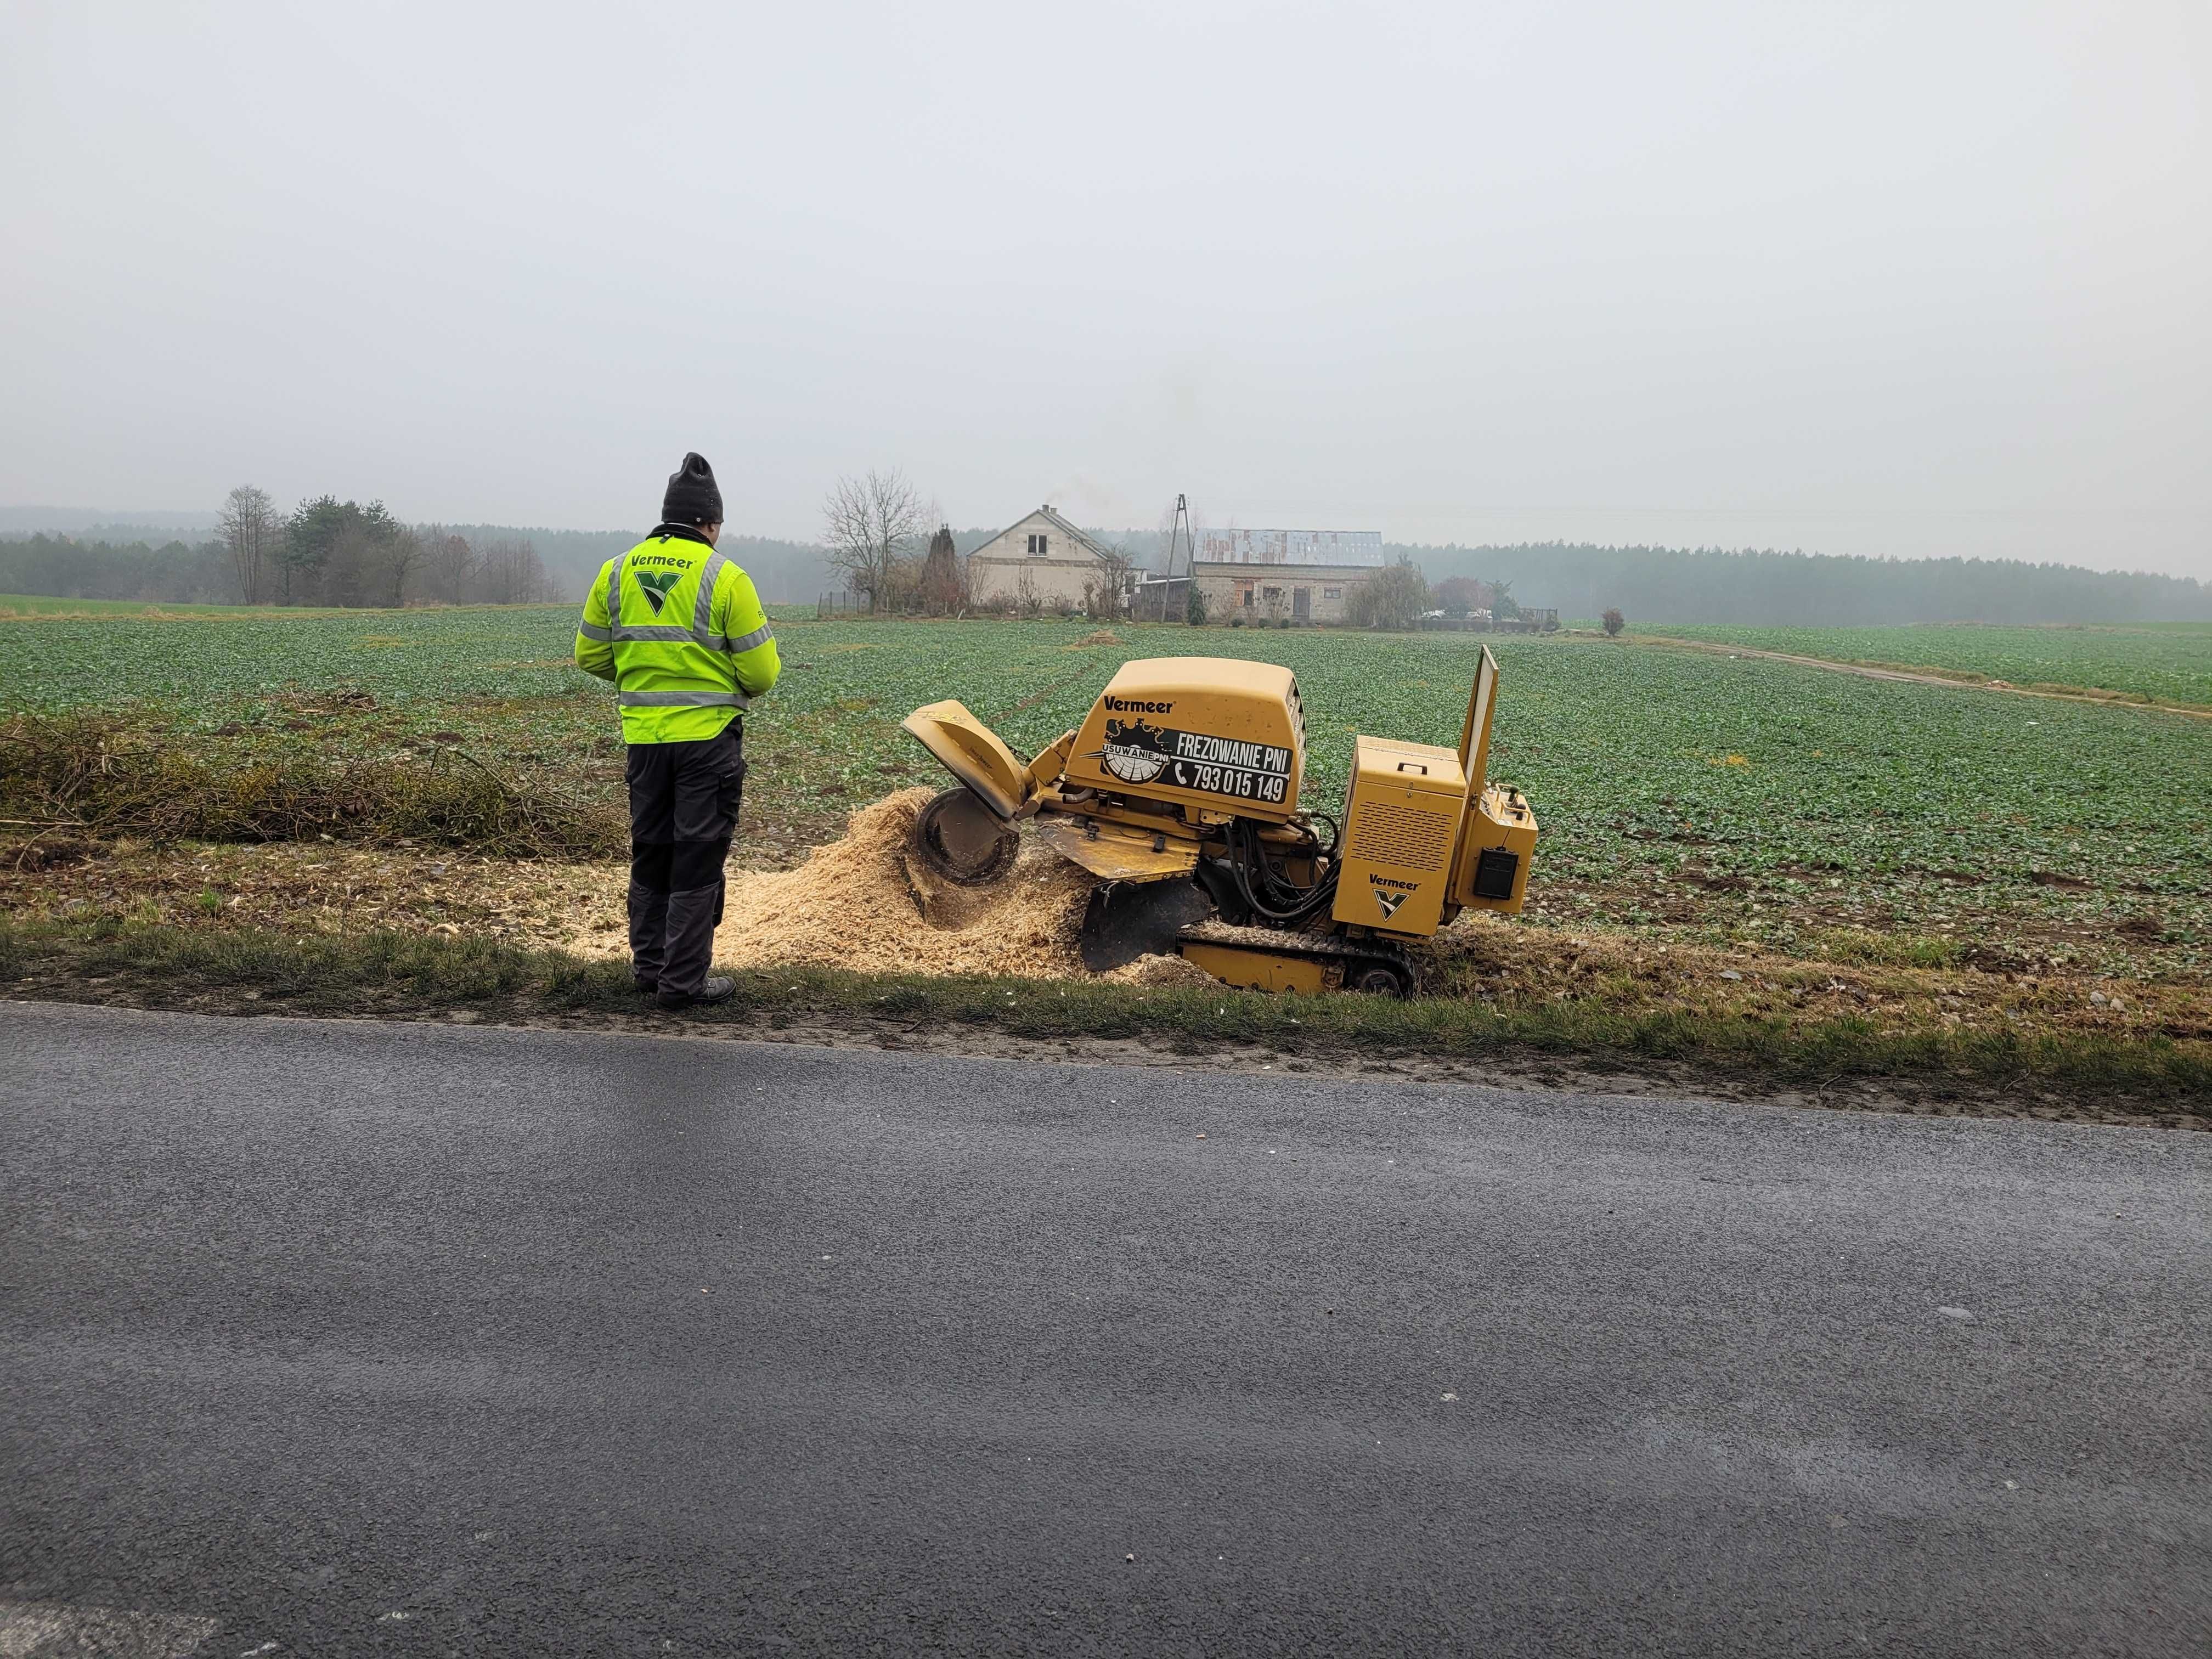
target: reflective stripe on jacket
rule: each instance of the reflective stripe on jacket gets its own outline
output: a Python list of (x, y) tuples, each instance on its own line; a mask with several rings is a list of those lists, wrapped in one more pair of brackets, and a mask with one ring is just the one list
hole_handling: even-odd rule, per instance
[(740, 567), (708, 544), (665, 527), (602, 568), (586, 599), (574, 647), (578, 667), (617, 684), (624, 740), (631, 744), (702, 740), (716, 737), (750, 701), (772, 689), (781, 673), (777, 648), (753, 583)]

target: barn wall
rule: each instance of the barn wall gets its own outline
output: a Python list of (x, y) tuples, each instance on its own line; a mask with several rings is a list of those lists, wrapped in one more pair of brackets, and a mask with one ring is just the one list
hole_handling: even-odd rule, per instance
[[(1293, 616), (1296, 589), (1309, 591), (1311, 623), (1340, 623), (1346, 619), (1346, 604), (1355, 586), (1375, 574), (1372, 568), (1254, 564), (1210, 563), (1201, 561), (1194, 567), (1199, 586), (1205, 598), (1209, 622), (1226, 622), (1237, 615), (1255, 623), (1272, 623), (1278, 617)], [(1249, 609), (1242, 605), (1243, 592), (1249, 587), (1254, 601)], [(1272, 600), (1267, 596), (1269, 590), (1279, 590), (1279, 599)]]

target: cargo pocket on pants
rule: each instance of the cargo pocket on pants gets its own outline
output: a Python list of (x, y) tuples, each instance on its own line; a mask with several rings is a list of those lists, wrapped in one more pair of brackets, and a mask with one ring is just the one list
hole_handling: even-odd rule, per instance
[(720, 782), (720, 805), (721, 816), (728, 834), (733, 836), (737, 828), (741, 803), (743, 786), (748, 768), (740, 748), (730, 756)]

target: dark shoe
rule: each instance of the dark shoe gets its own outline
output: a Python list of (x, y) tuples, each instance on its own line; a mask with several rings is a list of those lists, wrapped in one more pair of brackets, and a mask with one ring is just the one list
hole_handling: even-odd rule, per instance
[(696, 994), (664, 990), (658, 991), (656, 998), (657, 1005), (663, 1011), (677, 1011), (693, 1006), (719, 1003), (731, 998), (734, 993), (734, 981), (726, 977), (708, 977)]
[(634, 975), (634, 988), (641, 994), (655, 994), (659, 989), (659, 980), (655, 978), (641, 975)]

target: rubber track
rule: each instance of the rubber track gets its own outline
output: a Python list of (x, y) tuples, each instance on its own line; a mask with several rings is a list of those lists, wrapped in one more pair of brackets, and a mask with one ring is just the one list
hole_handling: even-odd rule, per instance
[(1345, 965), (1380, 963), (1389, 966), (1402, 975), (1409, 995), (1419, 995), (1422, 987), (1419, 969), (1407, 948), (1392, 942), (1372, 939), (1354, 939), (1334, 933), (1296, 933), (1261, 927), (1234, 927), (1215, 918), (1192, 924), (1180, 931), (1178, 938), (1195, 942), (1232, 945)]

